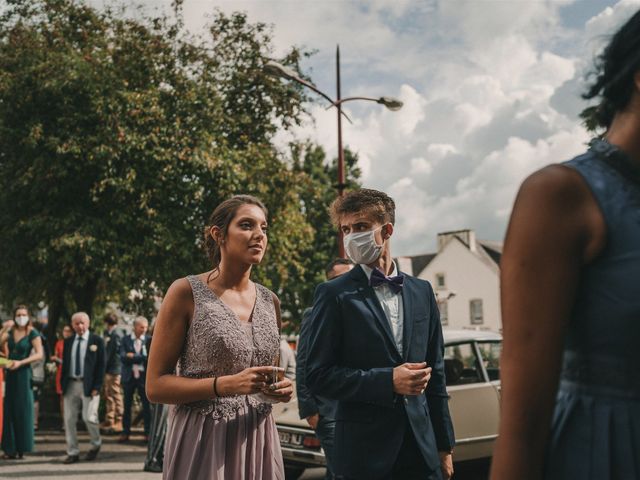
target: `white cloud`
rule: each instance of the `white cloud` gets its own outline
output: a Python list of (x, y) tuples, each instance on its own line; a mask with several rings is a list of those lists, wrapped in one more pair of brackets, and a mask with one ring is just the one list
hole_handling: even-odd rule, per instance
[[(640, 0), (612, 1), (583, 25), (566, 26), (562, 10), (574, 0), (508, 1), (457, 0), (393, 1), (389, 0), (320, 2), (308, 0), (201, 1), (185, 0), (186, 24), (195, 31), (204, 24), (204, 14), (219, 6), (223, 11), (246, 10), (251, 21), (273, 22), (277, 54), (296, 44), (319, 50), (305, 65), (319, 88), (331, 94), (335, 91), (335, 46), (340, 43), (342, 56), (343, 96), (397, 96), (406, 103), (399, 112), (391, 112), (376, 104), (355, 102), (344, 105), (354, 124), (343, 123), (344, 144), (359, 153), (364, 185), (388, 191), (396, 200), (398, 211), (394, 247), (396, 254), (415, 254), (434, 250), (436, 232), (469, 227), (477, 230), (479, 237), (501, 241), (518, 185), (528, 174), (549, 163), (566, 160), (583, 150), (588, 137), (577, 116), (585, 104), (578, 96), (585, 89), (582, 79), (594, 55), (608, 35), (640, 7)], [(311, 119), (293, 134), (312, 138), (322, 144), (331, 158), (336, 154), (336, 113), (319, 103), (309, 107)], [(290, 136), (279, 134), (276, 141), (283, 146)]]

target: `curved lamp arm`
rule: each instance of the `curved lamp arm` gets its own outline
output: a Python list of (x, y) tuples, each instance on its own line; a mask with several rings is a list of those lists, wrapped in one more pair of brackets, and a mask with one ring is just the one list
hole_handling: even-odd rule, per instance
[[(316, 86), (300, 77), (297, 74), (294, 70), (279, 63), (274, 61), (268, 61), (263, 68), (267, 74), (296, 82), (308, 88), (327, 100), (330, 104), (328, 108), (333, 107), (338, 107), (339, 103), (336, 103), (333, 99), (323, 92), (319, 90)], [(341, 111), (342, 115), (351, 123), (353, 123), (346, 113)]]
[(340, 99), (339, 101), (333, 102), (332, 106), (336, 106), (340, 105), (345, 102), (350, 101), (357, 100), (372, 101), (383, 105), (392, 111), (396, 111), (402, 108), (403, 102), (397, 99), (390, 97), (381, 97), (377, 98), (358, 96)]

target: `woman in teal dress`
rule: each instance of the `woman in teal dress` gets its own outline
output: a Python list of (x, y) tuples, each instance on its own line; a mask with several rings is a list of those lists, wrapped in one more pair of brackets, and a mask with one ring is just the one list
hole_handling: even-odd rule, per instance
[(43, 349), (41, 337), (37, 330), (31, 326), (27, 308), (21, 304), (14, 311), (15, 326), (0, 338), (0, 345), (8, 343), (9, 359), (13, 362), (7, 367), (4, 404), (3, 433), (1, 446), (4, 453), (3, 458), (8, 459), (22, 458), (23, 453), (33, 451), (34, 443), (33, 395), (31, 385), (31, 368), (30, 364), (43, 358)]
[(602, 137), (591, 142), (589, 151), (563, 164), (548, 166), (529, 177), (522, 186), (513, 211), (501, 261), (502, 311), (504, 342), (501, 364), (502, 389), (500, 430), (492, 463), (492, 480), (640, 480), (640, 364), (637, 359), (640, 342), (640, 9), (614, 34), (600, 56), (586, 98), (597, 98), (600, 102), (594, 111), (595, 119), (605, 131)]

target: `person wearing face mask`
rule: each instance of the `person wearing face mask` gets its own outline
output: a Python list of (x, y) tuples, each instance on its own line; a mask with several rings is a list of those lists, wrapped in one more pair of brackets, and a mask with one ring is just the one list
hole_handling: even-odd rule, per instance
[(434, 293), (430, 283), (399, 272), (392, 259), (389, 240), (394, 231), (395, 202), (385, 193), (369, 189), (360, 189), (338, 198), (331, 207), (332, 218), (343, 234), (345, 251), (357, 266), (348, 273), (317, 287), (309, 325), (306, 382), (312, 393), (337, 401), (333, 462), (336, 476), (345, 479), (410, 479), (432, 480), (449, 479), (453, 473), (452, 456), (454, 437), (445, 384), (442, 329)]
[(43, 358), (43, 350), (42, 339), (38, 331), (31, 326), (27, 306), (21, 305), (14, 310), (14, 318), (15, 324), (11, 329), (0, 335), (0, 346), (7, 342), (10, 362), (7, 366), (4, 403), (3, 433), (1, 445), (4, 452), (3, 459), (21, 459), (24, 453), (33, 451), (34, 445), (34, 401), (31, 383), (32, 370), (31, 364)]

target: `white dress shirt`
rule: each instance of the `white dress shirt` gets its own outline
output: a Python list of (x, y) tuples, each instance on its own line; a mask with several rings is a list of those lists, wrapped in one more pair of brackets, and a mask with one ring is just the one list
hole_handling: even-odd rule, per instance
[[(134, 354), (146, 356), (146, 337), (144, 334), (139, 338), (135, 336), (135, 333), (131, 332), (130, 336), (133, 342), (134, 348)], [(139, 373), (145, 370), (144, 363), (139, 364), (133, 364), (132, 367), (134, 378), (139, 378)], [(137, 346), (135, 342), (139, 342)]]
[[(385, 314), (390, 324), (395, 343), (399, 353), (403, 355), (403, 309), (402, 298), (400, 292), (394, 293), (388, 284), (386, 283), (373, 288)], [(373, 270), (366, 265), (360, 264), (369, 281)], [(393, 268), (389, 276), (397, 276), (398, 272), (394, 261)]]
[[(89, 330), (86, 330), (82, 337), (82, 342), (77, 341), (79, 336), (76, 334), (72, 347), (71, 354), (70, 371), (69, 373), (71, 378), (83, 378), (84, 374), (84, 366), (86, 353), (88, 345), (89, 336), (90, 334)], [(76, 352), (80, 342), (80, 375), (78, 376), (75, 375), (76, 367), (75, 363), (76, 359)]]

